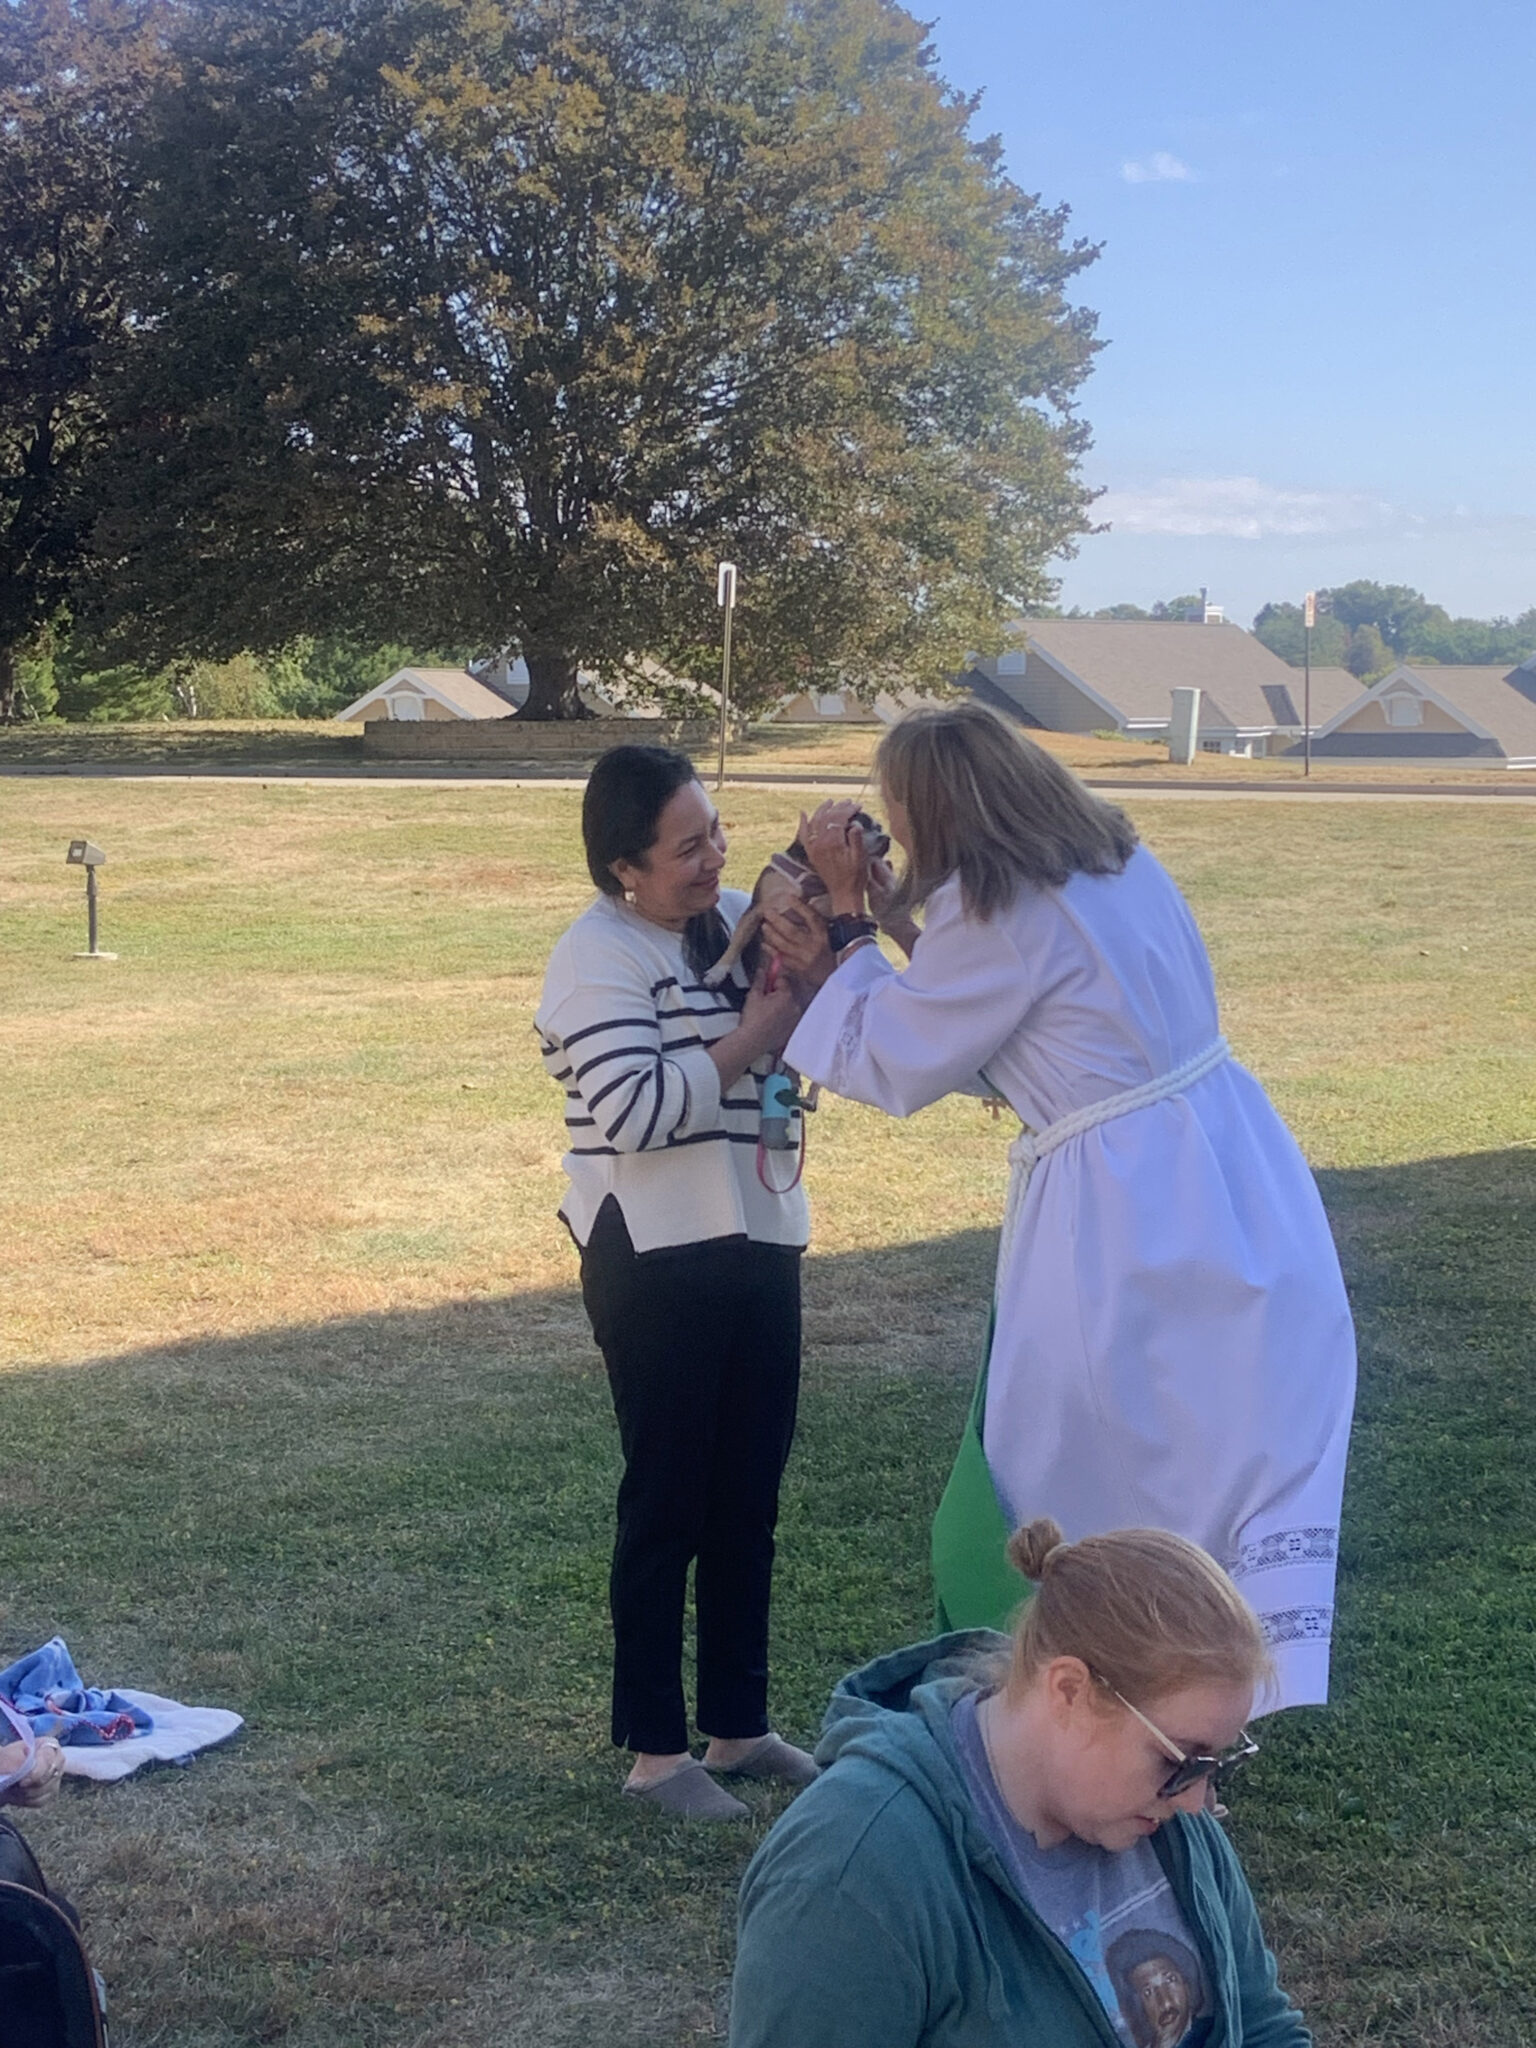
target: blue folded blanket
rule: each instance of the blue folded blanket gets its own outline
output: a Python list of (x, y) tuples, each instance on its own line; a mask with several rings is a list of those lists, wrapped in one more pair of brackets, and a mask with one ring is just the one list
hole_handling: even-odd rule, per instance
[(56, 1637), (0, 1672), (0, 1692), (29, 1723), (38, 1737), (51, 1736), (64, 1745), (100, 1746), (153, 1730), (151, 1715), (116, 1691), (85, 1687), (62, 1638)]

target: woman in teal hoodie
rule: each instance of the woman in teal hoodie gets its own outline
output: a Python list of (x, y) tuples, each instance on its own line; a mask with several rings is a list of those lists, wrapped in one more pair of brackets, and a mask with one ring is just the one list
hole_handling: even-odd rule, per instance
[(1253, 2048), (1308, 2048), (1311, 2037), (1277, 1981), (1245, 1877), (1218, 1821), (1217, 1790), (1254, 1747), (1244, 1727), (1271, 1667), (1259, 1624), (1226, 1574), (1196, 1547), (1162, 1530), (1123, 1530), (1068, 1545), (1048, 1519), (1017, 1533), (1009, 1557), (1035, 1588), (1012, 1642), (985, 1630), (952, 1635), (877, 1660), (838, 1687), (818, 1754), (825, 1771), (770, 1833), (744, 1878), (730, 2040), (733, 2048)]

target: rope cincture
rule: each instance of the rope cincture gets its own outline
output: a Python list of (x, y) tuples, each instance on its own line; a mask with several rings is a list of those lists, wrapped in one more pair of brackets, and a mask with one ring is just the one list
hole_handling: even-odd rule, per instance
[(1035, 1165), (1067, 1141), (1108, 1122), (1182, 1093), (1232, 1056), (1225, 1036), (1220, 1036), (1176, 1069), (1130, 1089), (1119, 1092), (1065, 1116), (1037, 1133), (1026, 1129), (1009, 1145), (1010, 1181), (1001, 1225), (994, 1291), (995, 1298), (1010, 1255), (1025, 1194)]

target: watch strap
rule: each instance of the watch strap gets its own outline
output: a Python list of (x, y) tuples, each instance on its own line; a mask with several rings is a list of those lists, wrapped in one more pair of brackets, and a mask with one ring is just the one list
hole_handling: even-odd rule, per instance
[(834, 953), (839, 953), (858, 940), (875, 936), (878, 928), (873, 918), (851, 914), (835, 915), (828, 923), (827, 930), (829, 944)]

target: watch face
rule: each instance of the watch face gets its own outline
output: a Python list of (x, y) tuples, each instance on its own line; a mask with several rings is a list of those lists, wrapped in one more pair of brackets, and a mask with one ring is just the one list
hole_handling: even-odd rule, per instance
[(871, 920), (853, 915), (845, 915), (830, 920), (828, 927), (828, 938), (833, 952), (840, 952), (859, 939), (873, 934), (876, 928)]

